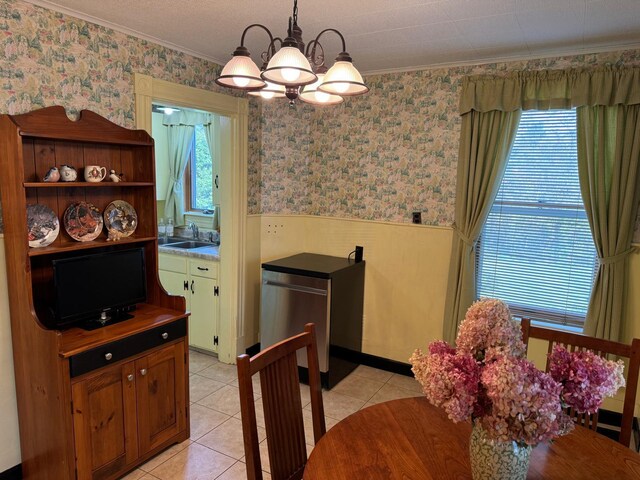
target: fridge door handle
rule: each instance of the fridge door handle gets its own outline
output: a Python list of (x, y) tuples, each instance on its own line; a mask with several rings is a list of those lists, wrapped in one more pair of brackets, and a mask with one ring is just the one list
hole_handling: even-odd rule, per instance
[(286, 283), (269, 280), (264, 280), (264, 285), (266, 285), (288, 289), (293, 291), (312, 294), (316, 295), (327, 296), (328, 293), (327, 290), (321, 289), (305, 286)]

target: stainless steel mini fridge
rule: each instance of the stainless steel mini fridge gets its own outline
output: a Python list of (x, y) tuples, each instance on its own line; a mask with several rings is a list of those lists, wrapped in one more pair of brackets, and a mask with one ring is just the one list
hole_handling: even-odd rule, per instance
[[(319, 361), (323, 386), (330, 389), (356, 367), (358, 354), (362, 348), (362, 323), (365, 261), (357, 263), (344, 258), (307, 253), (303, 253), (263, 264), (261, 297), (260, 344), (262, 349), (303, 331), (305, 324), (311, 322), (316, 324)], [(306, 374), (306, 353), (299, 351), (298, 362), (303, 378)]]

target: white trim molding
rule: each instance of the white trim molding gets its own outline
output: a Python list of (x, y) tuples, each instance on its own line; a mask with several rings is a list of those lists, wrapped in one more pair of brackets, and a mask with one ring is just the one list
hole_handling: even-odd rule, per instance
[(248, 107), (246, 99), (195, 88), (156, 79), (147, 75), (134, 73), (135, 114), (137, 128), (144, 129), (151, 134), (152, 114), (152, 103), (157, 102), (215, 113), (221, 116), (221, 158), (220, 175), (226, 180), (221, 183), (221, 209), (223, 213), (220, 217), (221, 242), (220, 249), (220, 322), (218, 330), (220, 341), (218, 355), (219, 360), (228, 363), (234, 363), (238, 353), (244, 353), (244, 327), (243, 323), (245, 304), (245, 232), (247, 212), (247, 183)]

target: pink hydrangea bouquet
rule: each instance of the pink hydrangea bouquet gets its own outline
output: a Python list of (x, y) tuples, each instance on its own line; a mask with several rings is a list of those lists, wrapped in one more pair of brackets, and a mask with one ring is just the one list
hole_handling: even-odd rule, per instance
[(415, 378), (421, 383), (425, 395), (431, 403), (444, 409), (450, 419), (456, 422), (472, 419), (479, 422), (490, 438), (500, 441), (514, 441), (520, 444), (533, 446), (569, 432), (573, 427), (573, 423), (562, 407), (571, 407), (579, 413), (597, 411), (605, 397), (614, 395), (619, 388), (624, 386), (623, 363), (606, 360), (589, 351), (569, 352), (562, 346), (555, 346), (550, 356), (550, 369), (548, 373), (540, 371), (529, 361), (524, 358), (526, 352), (519, 323), (513, 319), (506, 303), (495, 299), (482, 299), (470, 307), (459, 329), (455, 349), (443, 341), (431, 342), (427, 355), (416, 349), (410, 360)]

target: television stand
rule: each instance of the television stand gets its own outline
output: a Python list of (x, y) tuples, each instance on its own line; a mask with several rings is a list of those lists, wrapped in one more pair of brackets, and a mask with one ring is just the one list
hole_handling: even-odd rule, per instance
[[(187, 323), (188, 319), (184, 297), (168, 295), (159, 282), (154, 142), (149, 133), (124, 129), (94, 113), (82, 110), (77, 121), (70, 121), (63, 107), (51, 107), (20, 115), (0, 115), (0, 196), (4, 220), (4, 243), (15, 374), (23, 478), (42, 480), (112, 480), (122, 477), (173, 444), (190, 438)], [(139, 302), (131, 319), (91, 330), (80, 328), (87, 317), (72, 317), (74, 325), (61, 325), (55, 310), (54, 262), (95, 254), (115, 254), (133, 248), (143, 248), (145, 261), (146, 302)], [(114, 243), (103, 232), (91, 241), (76, 241), (62, 227), (52, 244), (30, 249), (27, 234), (27, 203), (47, 206), (62, 224), (67, 207), (82, 200), (103, 211), (115, 200), (127, 201), (137, 212), (138, 223), (134, 233)], [(82, 170), (95, 164), (124, 173), (125, 182), (82, 182)], [(42, 180), (51, 166), (68, 164), (80, 173), (80, 181), (48, 183)], [(98, 309), (81, 313), (96, 317), (108, 306), (94, 302)], [(69, 289), (65, 293), (73, 298), (82, 292)], [(90, 297), (81, 300), (91, 306)], [(89, 328), (103, 325), (94, 321)], [(92, 275), (102, 274), (99, 268)]]

